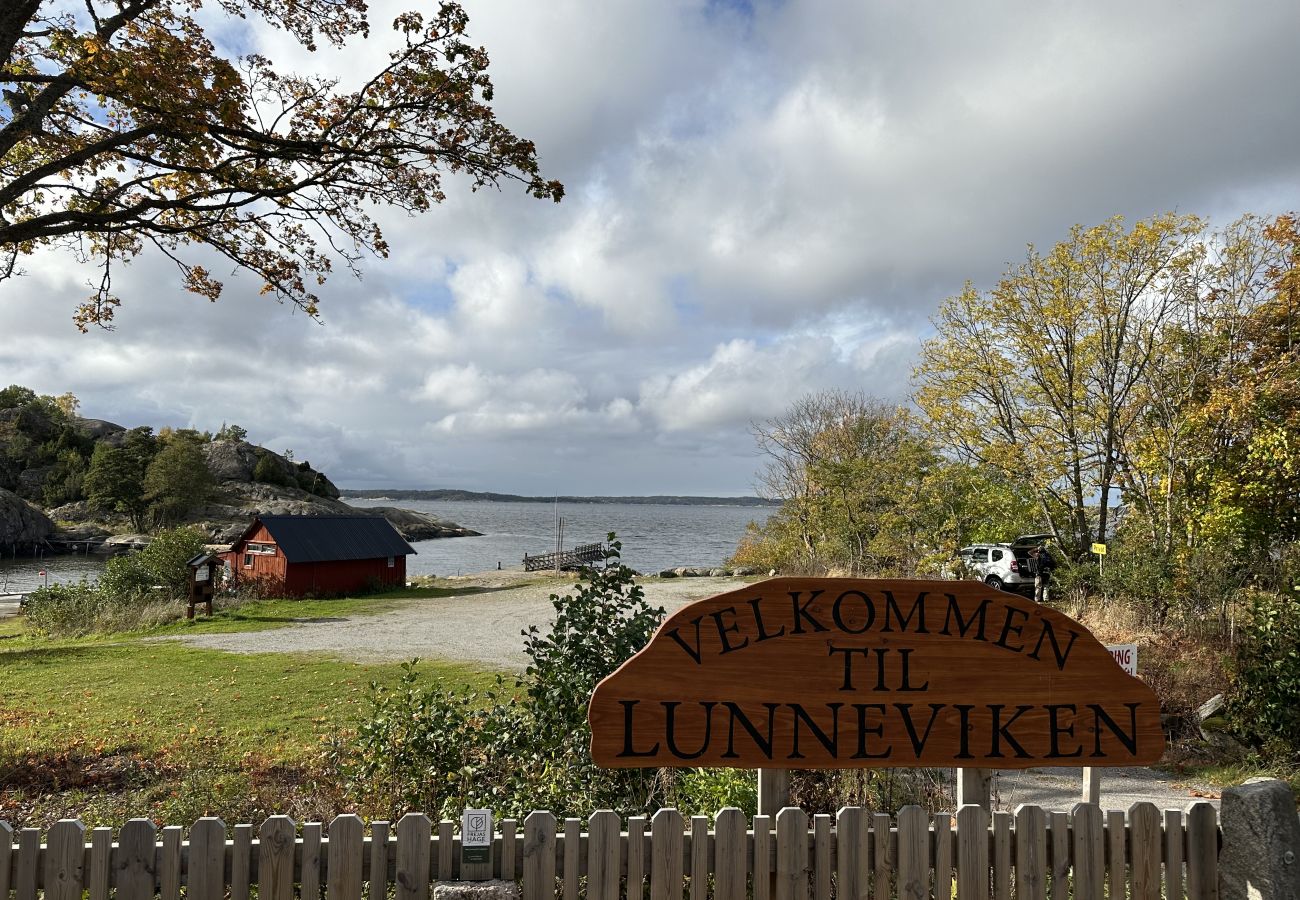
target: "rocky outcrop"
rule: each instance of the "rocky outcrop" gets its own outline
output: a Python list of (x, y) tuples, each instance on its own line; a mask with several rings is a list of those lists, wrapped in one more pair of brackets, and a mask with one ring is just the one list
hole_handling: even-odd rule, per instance
[(53, 530), (53, 523), (44, 513), (12, 492), (0, 488), (0, 548), (42, 542)]
[(310, 494), (336, 501), (340, 495), (338, 488), (323, 474), (313, 469), (308, 461), (297, 463), (277, 453), (244, 441), (218, 440), (204, 445), (203, 450), (209, 470), (218, 483), (236, 482), (241, 483), (256, 482), (284, 487), (295, 487)]
[(471, 536), (478, 536), (480, 533), (421, 512), (393, 507), (356, 508), (357, 512), (381, 515), (389, 521), (407, 541), (417, 541), (448, 537)]
[(124, 433), (126, 429), (122, 426), (105, 420), (82, 418), (78, 417), (77, 422), (78, 427), (90, 438), (97, 441), (114, 434)]

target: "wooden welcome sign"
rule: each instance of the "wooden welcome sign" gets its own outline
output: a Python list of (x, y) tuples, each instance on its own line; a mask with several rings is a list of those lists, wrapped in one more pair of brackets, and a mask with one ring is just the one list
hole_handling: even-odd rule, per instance
[(1158, 702), (1146, 684), (1124, 672), (1103, 645), (1076, 621), (1046, 606), (969, 581), (871, 580), (824, 578), (776, 578), (690, 604), (668, 617), (647, 646), (597, 686), (589, 707), (593, 760), (605, 767), (712, 766), (759, 768), (1116, 766), (1155, 763), (1164, 751)]

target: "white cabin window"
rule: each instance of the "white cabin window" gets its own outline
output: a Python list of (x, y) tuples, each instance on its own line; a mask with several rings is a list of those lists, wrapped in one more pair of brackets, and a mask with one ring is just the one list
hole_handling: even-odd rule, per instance
[(390, 555), (387, 559), (387, 568), (395, 568), (395, 557)]

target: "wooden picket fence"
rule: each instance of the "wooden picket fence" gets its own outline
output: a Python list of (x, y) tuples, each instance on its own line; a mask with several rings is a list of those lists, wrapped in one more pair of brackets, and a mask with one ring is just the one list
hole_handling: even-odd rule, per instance
[(796, 807), (748, 821), (739, 809), (721, 810), (711, 830), (707, 817), (684, 818), (673, 809), (661, 809), (653, 818), (631, 817), (624, 831), (618, 813), (600, 810), (585, 823), (534, 811), (522, 824), (506, 818), (494, 838), (490, 863), (461, 865), (456, 823), (408, 813), (392, 828), (388, 822), (365, 824), (356, 815), (339, 815), (327, 827), (274, 815), (261, 824), (227, 827), (217, 818), (202, 818), (186, 834), (178, 825), (156, 829), (151, 820), (130, 820), (115, 837), (112, 828), (87, 829), (77, 820), (60, 821), (43, 838), (38, 828), (15, 831), (0, 821), (0, 900), (110, 900), (181, 900), (244, 900), (254, 888), (258, 900), (428, 900), (433, 881), (502, 879), (521, 880), (524, 900), (708, 900), (872, 900), (937, 898), (967, 900), (1113, 900), (1127, 896), (1141, 900), (1210, 900), (1218, 897), (1219, 832), (1215, 807), (1200, 801), (1183, 812), (1138, 802), (1126, 814), (1080, 803), (1070, 814), (1023, 805), (1014, 814), (964, 806), (954, 817), (907, 806), (895, 817), (857, 807), (811, 817)]

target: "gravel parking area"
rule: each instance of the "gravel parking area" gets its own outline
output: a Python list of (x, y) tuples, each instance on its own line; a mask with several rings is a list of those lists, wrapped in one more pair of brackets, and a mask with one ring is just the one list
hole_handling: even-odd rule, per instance
[[(240, 653), (320, 653), (356, 661), (388, 661), (435, 657), (484, 665), (507, 670), (521, 670), (526, 664), (521, 631), (531, 625), (545, 626), (554, 618), (550, 595), (572, 591), (572, 579), (549, 579), (539, 584), (516, 572), (491, 572), (450, 581), (463, 581), (467, 587), (487, 587), (485, 591), (450, 597), (412, 600), (401, 608), (383, 614), (307, 620), (281, 628), (257, 632), (184, 636), (180, 639), (191, 645)], [(738, 578), (649, 579), (642, 583), (648, 600), (672, 611), (692, 601), (744, 586)]]

